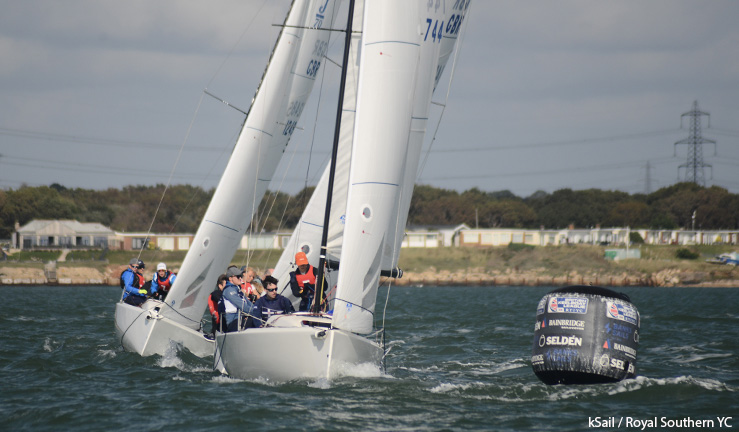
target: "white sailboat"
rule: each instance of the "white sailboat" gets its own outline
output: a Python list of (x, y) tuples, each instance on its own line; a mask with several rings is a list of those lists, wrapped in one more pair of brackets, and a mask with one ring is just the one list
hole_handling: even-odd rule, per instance
[(142, 355), (164, 354), (175, 342), (199, 356), (208, 356), (214, 353), (214, 341), (205, 336), (201, 324), (209, 294), (214, 288), (218, 276), (223, 273), (231, 260), (264, 194), (299, 119), (314, 83), (328, 45), (329, 33), (320, 29), (332, 27), (334, 13), (337, 7), (335, 0), (295, 0), (291, 6), (229, 161), (185, 259), (177, 278), (164, 302), (150, 299), (139, 308), (119, 301), (115, 308), (115, 322), (116, 334), (124, 348)]
[[(385, 351), (381, 330), (374, 330), (374, 312), (380, 275), (396, 267), (427, 120), (431, 96), (454, 45), (458, 28), (469, 5), (469, 0), (452, 2), (419, 0), (407, 1), (373, 0), (350, 5), (352, 29), (361, 23), (361, 41), (354, 37), (345, 56), (346, 81), (339, 142), (335, 152), (336, 167), (332, 194), (329, 172), (324, 174), (275, 272), (284, 287), (292, 256), (298, 249), (306, 252), (312, 265), (320, 267), (325, 257), (340, 262), (335, 292), (328, 297), (333, 313), (295, 313), (270, 317), (264, 327), (216, 335), (216, 362), (220, 361), (228, 374), (241, 378), (263, 378), (280, 381), (302, 378), (333, 378), (349, 365), (368, 363), (379, 367)], [(331, 196), (331, 216), (321, 221), (319, 207), (327, 205), (327, 196)], [(321, 244), (317, 241), (326, 225), (326, 256), (320, 259)]]

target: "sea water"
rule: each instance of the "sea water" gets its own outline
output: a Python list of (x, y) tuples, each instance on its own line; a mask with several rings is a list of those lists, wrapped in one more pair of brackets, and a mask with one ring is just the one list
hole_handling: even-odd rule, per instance
[(307, 380), (278, 384), (263, 380), (238, 380), (213, 371), (211, 358), (201, 359), (173, 347), (166, 355), (143, 358), (123, 350), (114, 333), (114, 304), (120, 297), (120, 288), (100, 286), (20, 287), (0, 286), (4, 301), (0, 318), (0, 430), (79, 431), (306, 430), (434, 431), (439, 430), (537, 430), (683, 430), (739, 428), (739, 293), (736, 289), (627, 287), (618, 290), (627, 293), (642, 316), (636, 378), (612, 384), (569, 386), (546, 386), (535, 377), (530, 364), (536, 309), (539, 299), (553, 287), (392, 287), (385, 310), (386, 287), (381, 290), (376, 313), (379, 321), (384, 313), (388, 353), (384, 371), (364, 364), (344, 371), (344, 375), (334, 380)]

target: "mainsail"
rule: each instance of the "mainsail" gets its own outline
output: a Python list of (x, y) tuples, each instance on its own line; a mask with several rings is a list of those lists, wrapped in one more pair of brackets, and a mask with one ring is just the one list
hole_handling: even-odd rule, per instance
[(296, 0), (291, 7), (239, 137), (210, 204), (184, 261), (177, 279), (165, 302), (172, 307), (161, 310), (161, 315), (193, 328), (198, 327), (210, 293), (219, 274), (223, 273), (234, 254), (264, 194), (299, 119), (314, 83), (328, 45), (329, 31), (312, 30), (332, 26), (336, 3), (331, 0)]
[[(415, 102), (418, 70), (426, 69), (429, 65), (421, 65), (423, 38), (422, 28), (423, 18), (418, 2), (396, 2), (386, 1), (365, 5), (358, 98), (354, 132), (341, 265), (344, 270), (339, 273), (333, 316), (333, 327), (359, 333), (370, 333), (373, 327), (373, 316), (384, 251), (388, 242), (395, 244), (395, 239), (387, 237), (398, 223), (398, 209), (405, 176), (409, 139)], [(440, 23), (442, 19), (433, 14), (427, 19)], [(433, 65), (439, 57), (433, 57)]]

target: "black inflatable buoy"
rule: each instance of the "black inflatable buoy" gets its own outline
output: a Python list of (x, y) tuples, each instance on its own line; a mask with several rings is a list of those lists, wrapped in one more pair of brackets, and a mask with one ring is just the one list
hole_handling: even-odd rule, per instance
[(540, 380), (547, 384), (585, 384), (615, 382), (635, 376), (639, 337), (640, 317), (637, 309), (631, 302), (628, 296), (603, 287), (587, 286), (571, 286), (551, 291), (541, 299), (537, 307), (535, 331), (531, 361), (534, 372)]

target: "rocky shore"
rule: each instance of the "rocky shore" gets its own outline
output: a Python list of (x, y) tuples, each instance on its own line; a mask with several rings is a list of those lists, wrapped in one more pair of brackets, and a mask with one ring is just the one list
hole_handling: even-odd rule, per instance
[[(417, 272), (405, 272), (402, 278), (396, 279), (393, 283), (400, 286), (423, 286), (434, 285), (457, 286), (557, 286), (580, 285), (617, 286), (647, 286), (662, 287), (685, 286), (722, 287), (739, 287), (739, 279), (732, 278), (734, 271), (718, 276), (714, 273), (667, 268), (651, 273), (629, 272), (622, 271), (617, 273), (589, 273), (572, 271), (564, 275), (550, 276), (545, 269), (497, 271), (486, 271), (482, 268), (474, 268), (461, 271), (438, 270), (432, 266), (427, 271)], [(120, 274), (126, 266), (112, 265), (101, 271), (95, 268), (81, 267), (58, 267), (53, 278), (44, 269), (28, 267), (0, 267), (0, 285), (105, 285), (118, 286)], [(739, 278), (739, 269), (736, 276)]]

